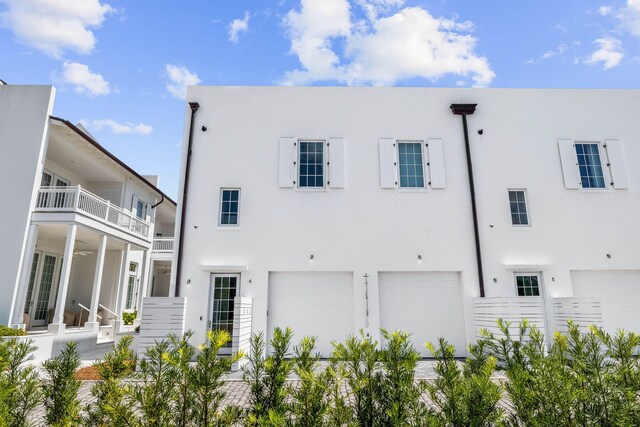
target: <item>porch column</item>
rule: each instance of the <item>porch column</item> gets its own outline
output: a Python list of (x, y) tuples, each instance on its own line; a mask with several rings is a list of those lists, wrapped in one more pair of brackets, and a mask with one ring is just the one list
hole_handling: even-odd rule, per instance
[(144, 297), (148, 296), (149, 271), (151, 263), (151, 251), (147, 250), (143, 250), (143, 260), (141, 272), (141, 282), (140, 289), (138, 297), (137, 312), (136, 321), (137, 319), (138, 323), (141, 318), (142, 308), (142, 302)]
[(39, 228), (38, 224), (31, 224), (28, 233), (26, 245), (18, 283), (15, 292), (15, 297), (10, 317), (12, 326), (17, 328), (24, 329), (29, 325), (24, 324), (23, 316), (25, 307), (27, 290), (28, 289), (34, 254), (35, 253)]
[(65, 328), (64, 319), (64, 312), (67, 294), (69, 285), (71, 270), (77, 228), (77, 224), (69, 224), (67, 234), (65, 248), (64, 257), (61, 269), (60, 282), (58, 285), (58, 292), (53, 322), (48, 327), (48, 333), (64, 333)]
[(99, 301), (104, 264), (107, 241), (107, 235), (101, 235), (100, 237), (97, 256), (90, 306), (90, 310), (88, 320), (85, 324), (85, 330), (99, 331), (100, 323), (97, 318), (98, 305)]
[(114, 322), (114, 328), (116, 333), (119, 333), (122, 329), (123, 324), (122, 317), (123, 307), (126, 296), (126, 291), (125, 287), (127, 283), (127, 278), (129, 257), (131, 246), (129, 243), (125, 243), (121, 263), (119, 285), (118, 283), (117, 289), (116, 304), (114, 309), (118, 317)]

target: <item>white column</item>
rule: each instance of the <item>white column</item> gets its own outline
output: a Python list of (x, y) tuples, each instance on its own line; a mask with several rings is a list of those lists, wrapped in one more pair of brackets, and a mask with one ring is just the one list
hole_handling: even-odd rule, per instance
[(31, 224), (28, 233), (27, 241), (23, 258), (19, 280), (17, 284), (17, 288), (15, 292), (15, 297), (10, 316), (12, 326), (24, 329), (27, 325), (24, 324), (23, 317), (25, 302), (33, 260), (34, 255), (36, 248), (39, 226), (36, 224)]
[(123, 307), (126, 295), (126, 290), (128, 267), (129, 255), (131, 247), (130, 243), (126, 243), (123, 251), (120, 270), (120, 279), (117, 288), (116, 304), (114, 310), (119, 318), (114, 321), (114, 333), (118, 333), (122, 331), (123, 324), (122, 317)]
[(147, 296), (148, 291), (148, 287), (149, 269), (151, 262), (151, 250), (143, 250), (143, 259), (141, 271), (141, 283), (138, 297), (137, 312), (136, 320), (138, 320), (138, 322), (141, 317), (142, 309), (142, 304), (143, 298)]
[(58, 292), (54, 317), (53, 322), (49, 324), (48, 331), (51, 333), (64, 333), (65, 328), (64, 319), (64, 312), (70, 278), (73, 255), (75, 244), (75, 240), (77, 229), (77, 225), (69, 223), (68, 228), (63, 262), (61, 269), (60, 283), (58, 285)]
[(97, 316), (98, 306), (104, 265), (104, 261), (107, 243), (107, 235), (101, 235), (100, 237), (96, 262), (90, 307), (88, 322), (85, 323), (85, 330), (99, 331), (100, 322), (98, 321)]

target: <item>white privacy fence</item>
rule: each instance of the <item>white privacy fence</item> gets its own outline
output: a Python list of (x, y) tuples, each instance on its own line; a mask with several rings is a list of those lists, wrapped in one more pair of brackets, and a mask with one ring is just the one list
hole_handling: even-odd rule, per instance
[(603, 327), (602, 313), (602, 309), (600, 301), (594, 298), (584, 298), (571, 297), (567, 298), (553, 298), (553, 302), (555, 317), (556, 330), (566, 332), (567, 330), (567, 321), (572, 320), (583, 332), (587, 331), (589, 326), (594, 325), (598, 327)]
[(137, 353), (139, 357), (144, 357), (148, 348), (153, 346), (156, 342), (160, 342), (167, 339), (167, 336), (172, 333), (178, 335), (182, 335), (185, 331), (186, 301), (186, 297), (145, 297), (143, 299), (139, 339), (138, 344)]
[[(480, 337), (480, 330), (484, 329), (496, 334), (500, 334), (497, 324), (498, 318), (511, 322), (510, 333), (517, 334), (519, 323), (523, 320), (527, 319), (530, 325), (536, 327), (545, 333), (545, 312), (544, 302), (542, 297), (498, 297), (478, 298), (474, 300), (476, 334)], [(549, 298), (547, 304), (547, 313), (550, 324), (546, 326), (552, 329), (549, 333), (556, 331), (567, 332), (567, 321), (572, 320), (584, 333), (591, 324), (602, 328), (603, 324), (601, 302), (594, 298), (588, 298), (566, 297), (567, 298)]]
[[(232, 343), (232, 349), (233, 353), (243, 352), (247, 356), (249, 355), (251, 331), (252, 307), (252, 299), (245, 297), (236, 297), (234, 301), (234, 313)], [(247, 363), (247, 358), (245, 357), (232, 366), (232, 370), (239, 370), (243, 365)]]
[(130, 212), (123, 209), (89, 192), (78, 185), (79, 186), (53, 187), (40, 187), (36, 202), (36, 211), (45, 212), (80, 212), (93, 218), (100, 221), (148, 238), (149, 233), (150, 223), (138, 218)]

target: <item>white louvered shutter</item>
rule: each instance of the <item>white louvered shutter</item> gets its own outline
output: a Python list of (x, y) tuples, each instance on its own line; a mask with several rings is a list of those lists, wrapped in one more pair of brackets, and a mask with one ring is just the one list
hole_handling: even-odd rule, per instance
[(622, 149), (622, 143), (618, 140), (606, 140), (605, 143), (612, 180), (612, 184), (615, 189), (628, 189), (628, 179), (627, 175), (624, 155)]
[(329, 146), (328, 148), (329, 156), (329, 188), (344, 188), (345, 181), (344, 142), (343, 138), (329, 138), (328, 142)]
[(381, 138), (379, 141), (379, 152), (380, 182), (381, 188), (396, 188), (397, 184), (396, 149), (395, 139), (391, 138)]
[(429, 167), (430, 181), (431, 188), (436, 189), (442, 189), (446, 188), (446, 182), (444, 158), (444, 147), (442, 139), (429, 139), (427, 143)]
[(579, 189), (581, 184), (578, 165), (577, 164), (577, 157), (573, 140), (561, 139), (563, 140), (558, 140), (558, 144), (562, 169), (564, 180), (565, 188), (570, 189)]
[(296, 159), (296, 139), (292, 137), (285, 137), (280, 138), (279, 157), (279, 187), (284, 188), (291, 188), (295, 186), (296, 167), (295, 163)]

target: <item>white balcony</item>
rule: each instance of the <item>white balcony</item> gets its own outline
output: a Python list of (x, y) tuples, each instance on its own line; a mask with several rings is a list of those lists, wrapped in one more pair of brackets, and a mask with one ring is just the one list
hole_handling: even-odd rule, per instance
[(154, 238), (153, 243), (152, 251), (157, 252), (169, 253), (173, 252), (174, 242), (174, 238)]
[(80, 213), (103, 223), (148, 239), (150, 223), (138, 218), (131, 213), (93, 194), (79, 186), (67, 186), (65, 187), (40, 187), (36, 202), (35, 212), (67, 212)]

